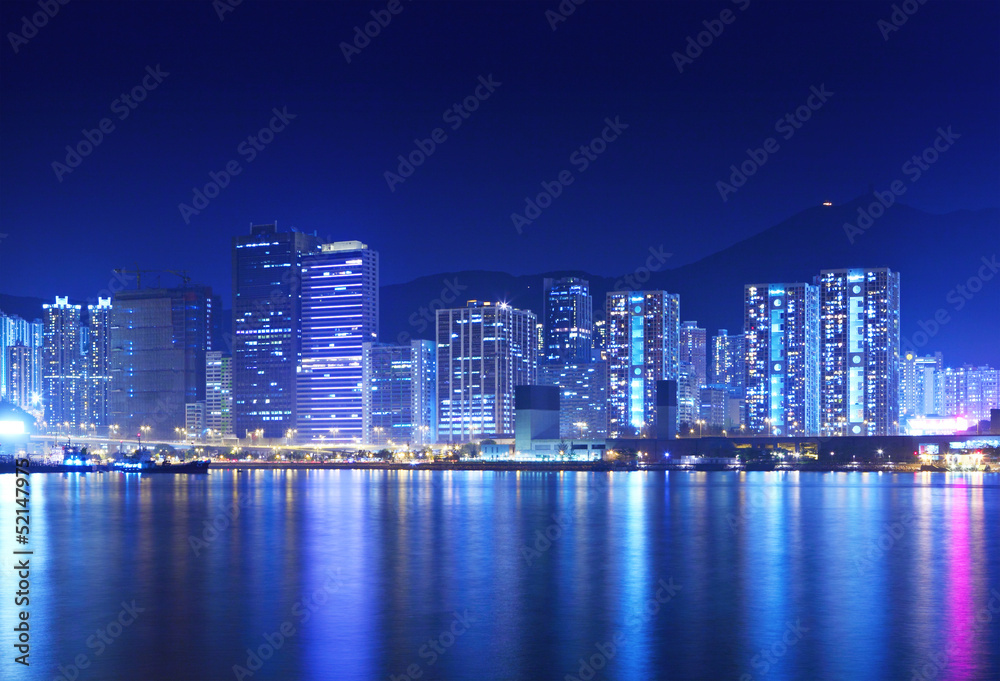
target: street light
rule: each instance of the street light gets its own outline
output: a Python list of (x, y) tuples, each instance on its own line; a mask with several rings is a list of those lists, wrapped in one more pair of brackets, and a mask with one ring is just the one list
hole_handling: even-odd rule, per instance
[(584, 431), (588, 428), (588, 423), (581, 421), (573, 423), (579, 429), (580, 433), (579, 435), (580, 439), (583, 439), (583, 435)]

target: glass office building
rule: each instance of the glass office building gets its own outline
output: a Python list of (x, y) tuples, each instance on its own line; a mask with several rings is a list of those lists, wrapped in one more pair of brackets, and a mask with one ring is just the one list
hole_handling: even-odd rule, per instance
[(436, 435), (436, 413), (437, 409), (436, 390), (436, 351), (434, 342), (427, 340), (413, 340), (407, 345), (396, 345), (366, 342), (363, 347), (364, 442), (376, 446), (405, 444), (419, 446), (434, 442)]
[(574, 363), (591, 361), (593, 342), (593, 305), (588, 282), (580, 278), (568, 277), (556, 280), (549, 278), (544, 279), (544, 361), (548, 363)]
[(452, 443), (465, 442), (488, 436), (514, 434), (514, 400), (515, 386), (536, 384), (537, 378), (536, 314), (504, 304), (470, 301), (466, 308), (444, 309), (436, 311), (438, 427), (438, 441)]
[(110, 423), (120, 426), (124, 437), (132, 437), (144, 427), (149, 427), (146, 436), (173, 440), (177, 428), (184, 428), (186, 423), (185, 404), (205, 401), (206, 369), (206, 354), (210, 350), (219, 311), (218, 299), (207, 286), (186, 286), (172, 289), (146, 289), (122, 291), (115, 294), (110, 315), (111, 375), (110, 404)]
[(276, 224), (252, 225), (249, 235), (234, 237), (232, 250), (233, 302), (232, 356), (233, 388), (233, 431), (240, 438), (259, 431), (267, 438), (283, 437), (296, 423), (296, 374), (301, 352), (300, 266), (303, 256), (319, 249), (319, 238), (297, 231), (279, 232)]
[(363, 343), (377, 341), (379, 304), (378, 252), (357, 240), (322, 244), (319, 252), (303, 257), (301, 268), (301, 361), (296, 384), (297, 434), (299, 439), (359, 445), (364, 440), (363, 423)]

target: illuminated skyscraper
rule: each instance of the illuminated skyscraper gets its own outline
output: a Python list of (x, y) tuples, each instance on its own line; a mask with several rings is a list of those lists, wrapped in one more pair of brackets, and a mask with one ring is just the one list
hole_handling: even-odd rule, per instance
[(211, 351), (206, 353), (205, 425), (211, 432), (211, 437), (230, 436), (234, 435), (232, 405), (232, 358), (220, 351)]
[(821, 432), (827, 435), (895, 435), (898, 431), (900, 396), (900, 293), (899, 274), (885, 268), (823, 270), (817, 280), (820, 290), (821, 336)]
[(233, 431), (239, 438), (261, 429), (263, 437), (280, 438), (296, 423), (296, 374), (301, 352), (300, 264), (304, 255), (318, 250), (319, 241), (315, 236), (295, 231), (279, 232), (275, 224), (251, 226), (250, 235), (234, 237), (232, 252), (233, 301), (232, 360), (233, 384)]
[(7, 382), (9, 371), (8, 363), (9, 355), (7, 349), (13, 346), (22, 345), (28, 347), (31, 355), (31, 369), (30, 384), (27, 388), (34, 408), (39, 406), (43, 389), (41, 375), (43, 339), (43, 323), (39, 320), (30, 322), (15, 315), (7, 315), (0, 311), (0, 398), (7, 397), (10, 389)]
[(12, 403), (22, 409), (33, 409), (31, 388), (34, 359), (34, 354), (31, 348), (19, 342), (14, 345), (4, 349), (4, 353), (7, 357), (6, 370), (7, 399)]
[(364, 442), (375, 445), (396, 444), (422, 445), (434, 442), (436, 435), (436, 385), (437, 379), (435, 342), (427, 340), (412, 340), (406, 345), (363, 343)]
[(83, 420), (98, 427), (110, 426), (111, 345), (110, 328), (111, 298), (98, 298), (98, 305), (89, 305), (89, 346), (86, 358), (86, 405)]
[(817, 286), (801, 283), (788, 284), (756, 284), (744, 286), (745, 382), (746, 426), (752, 432), (786, 436), (816, 435), (819, 431), (819, 292)]
[(656, 383), (662, 380), (674, 380), (678, 378), (680, 333), (679, 296), (662, 291), (615, 291), (608, 293), (606, 299), (608, 382), (608, 416), (610, 437), (651, 436), (655, 434), (656, 420)]
[(550, 278), (544, 279), (544, 306), (545, 338), (544, 361), (548, 363), (571, 363), (590, 362), (592, 357), (593, 335), (592, 311), (593, 305), (588, 281), (573, 277), (555, 280)]
[(902, 356), (900, 389), (901, 397), (900, 407), (901, 423), (905, 424), (906, 419), (916, 416), (925, 416), (937, 413), (937, 376), (943, 369), (943, 358), (940, 352), (930, 356), (921, 357), (912, 352), (907, 352)]
[(712, 340), (713, 349), (712, 380), (714, 384), (726, 386), (732, 393), (742, 399), (744, 391), (744, 376), (745, 372), (744, 361), (744, 338), (743, 334), (729, 335), (726, 329), (720, 329), (718, 333)]
[(208, 286), (185, 286), (180, 288), (127, 290), (115, 293), (110, 314), (111, 375), (110, 410), (111, 423), (121, 426), (123, 436), (132, 437), (146, 425), (150, 438), (175, 438), (175, 429), (185, 427), (185, 405), (205, 400), (206, 370), (206, 353), (210, 348), (219, 308), (217, 298)]
[(296, 389), (298, 438), (341, 443), (360, 443), (363, 439), (363, 343), (378, 340), (379, 288), (378, 252), (357, 240), (322, 244), (320, 252), (303, 257), (301, 269), (302, 294), (301, 321), (302, 339), (301, 362)]
[(607, 372), (606, 363), (602, 361), (594, 362), (559, 364), (544, 364), (539, 367), (539, 384), (558, 387), (560, 391), (559, 408), (560, 438), (607, 438)]
[(514, 386), (536, 384), (537, 374), (536, 315), (529, 311), (515, 309), (504, 303), (494, 304), (471, 301), (466, 308), (446, 309), (436, 311), (437, 358), (438, 438), (441, 442), (464, 442), (490, 435), (509, 435), (514, 433)]
[(971, 425), (990, 418), (990, 410), (1000, 408), (1000, 371), (987, 366), (978, 367), (965, 366), (958, 368), (946, 368), (937, 373), (938, 407), (936, 411), (938, 415), (965, 417)]
[(51, 428), (55, 428), (57, 424), (69, 424), (72, 428), (82, 423), (82, 400), (84, 365), (81, 349), (80, 333), (81, 325), (81, 306), (68, 304), (68, 297), (56, 297), (55, 305), (43, 304), (43, 315), (44, 331), (42, 369), (44, 410), (45, 418)]
[(700, 386), (695, 366), (691, 362), (682, 361), (679, 365), (677, 384), (677, 401), (678, 419), (681, 433), (690, 434), (690, 429), (695, 426), (700, 418)]
[(680, 362), (692, 364), (696, 385), (695, 390), (708, 383), (707, 362), (707, 329), (698, 327), (696, 321), (681, 322), (680, 331)]

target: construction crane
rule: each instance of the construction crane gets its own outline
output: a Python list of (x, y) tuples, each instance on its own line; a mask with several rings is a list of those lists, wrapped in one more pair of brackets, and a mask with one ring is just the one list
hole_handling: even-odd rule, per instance
[(162, 270), (145, 270), (139, 269), (137, 262), (134, 270), (128, 270), (124, 268), (113, 269), (114, 273), (125, 275), (134, 273), (136, 279), (137, 289), (141, 289), (141, 274), (164, 273), (172, 274), (180, 278), (185, 286), (190, 283), (191, 279), (187, 274), (187, 271), (177, 271), (164, 269)]

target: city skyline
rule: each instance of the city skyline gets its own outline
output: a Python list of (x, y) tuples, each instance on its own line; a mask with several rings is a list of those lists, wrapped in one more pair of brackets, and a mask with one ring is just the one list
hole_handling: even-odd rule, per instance
[(0, 480), (9, 482), (3, 515), (5, 649), (0, 678), (111, 679), (606, 681), (621, 679), (1000, 679), (1000, 225), (1000, 3), (996, 0), (141, 0), (2, 0), (0, 11)]

